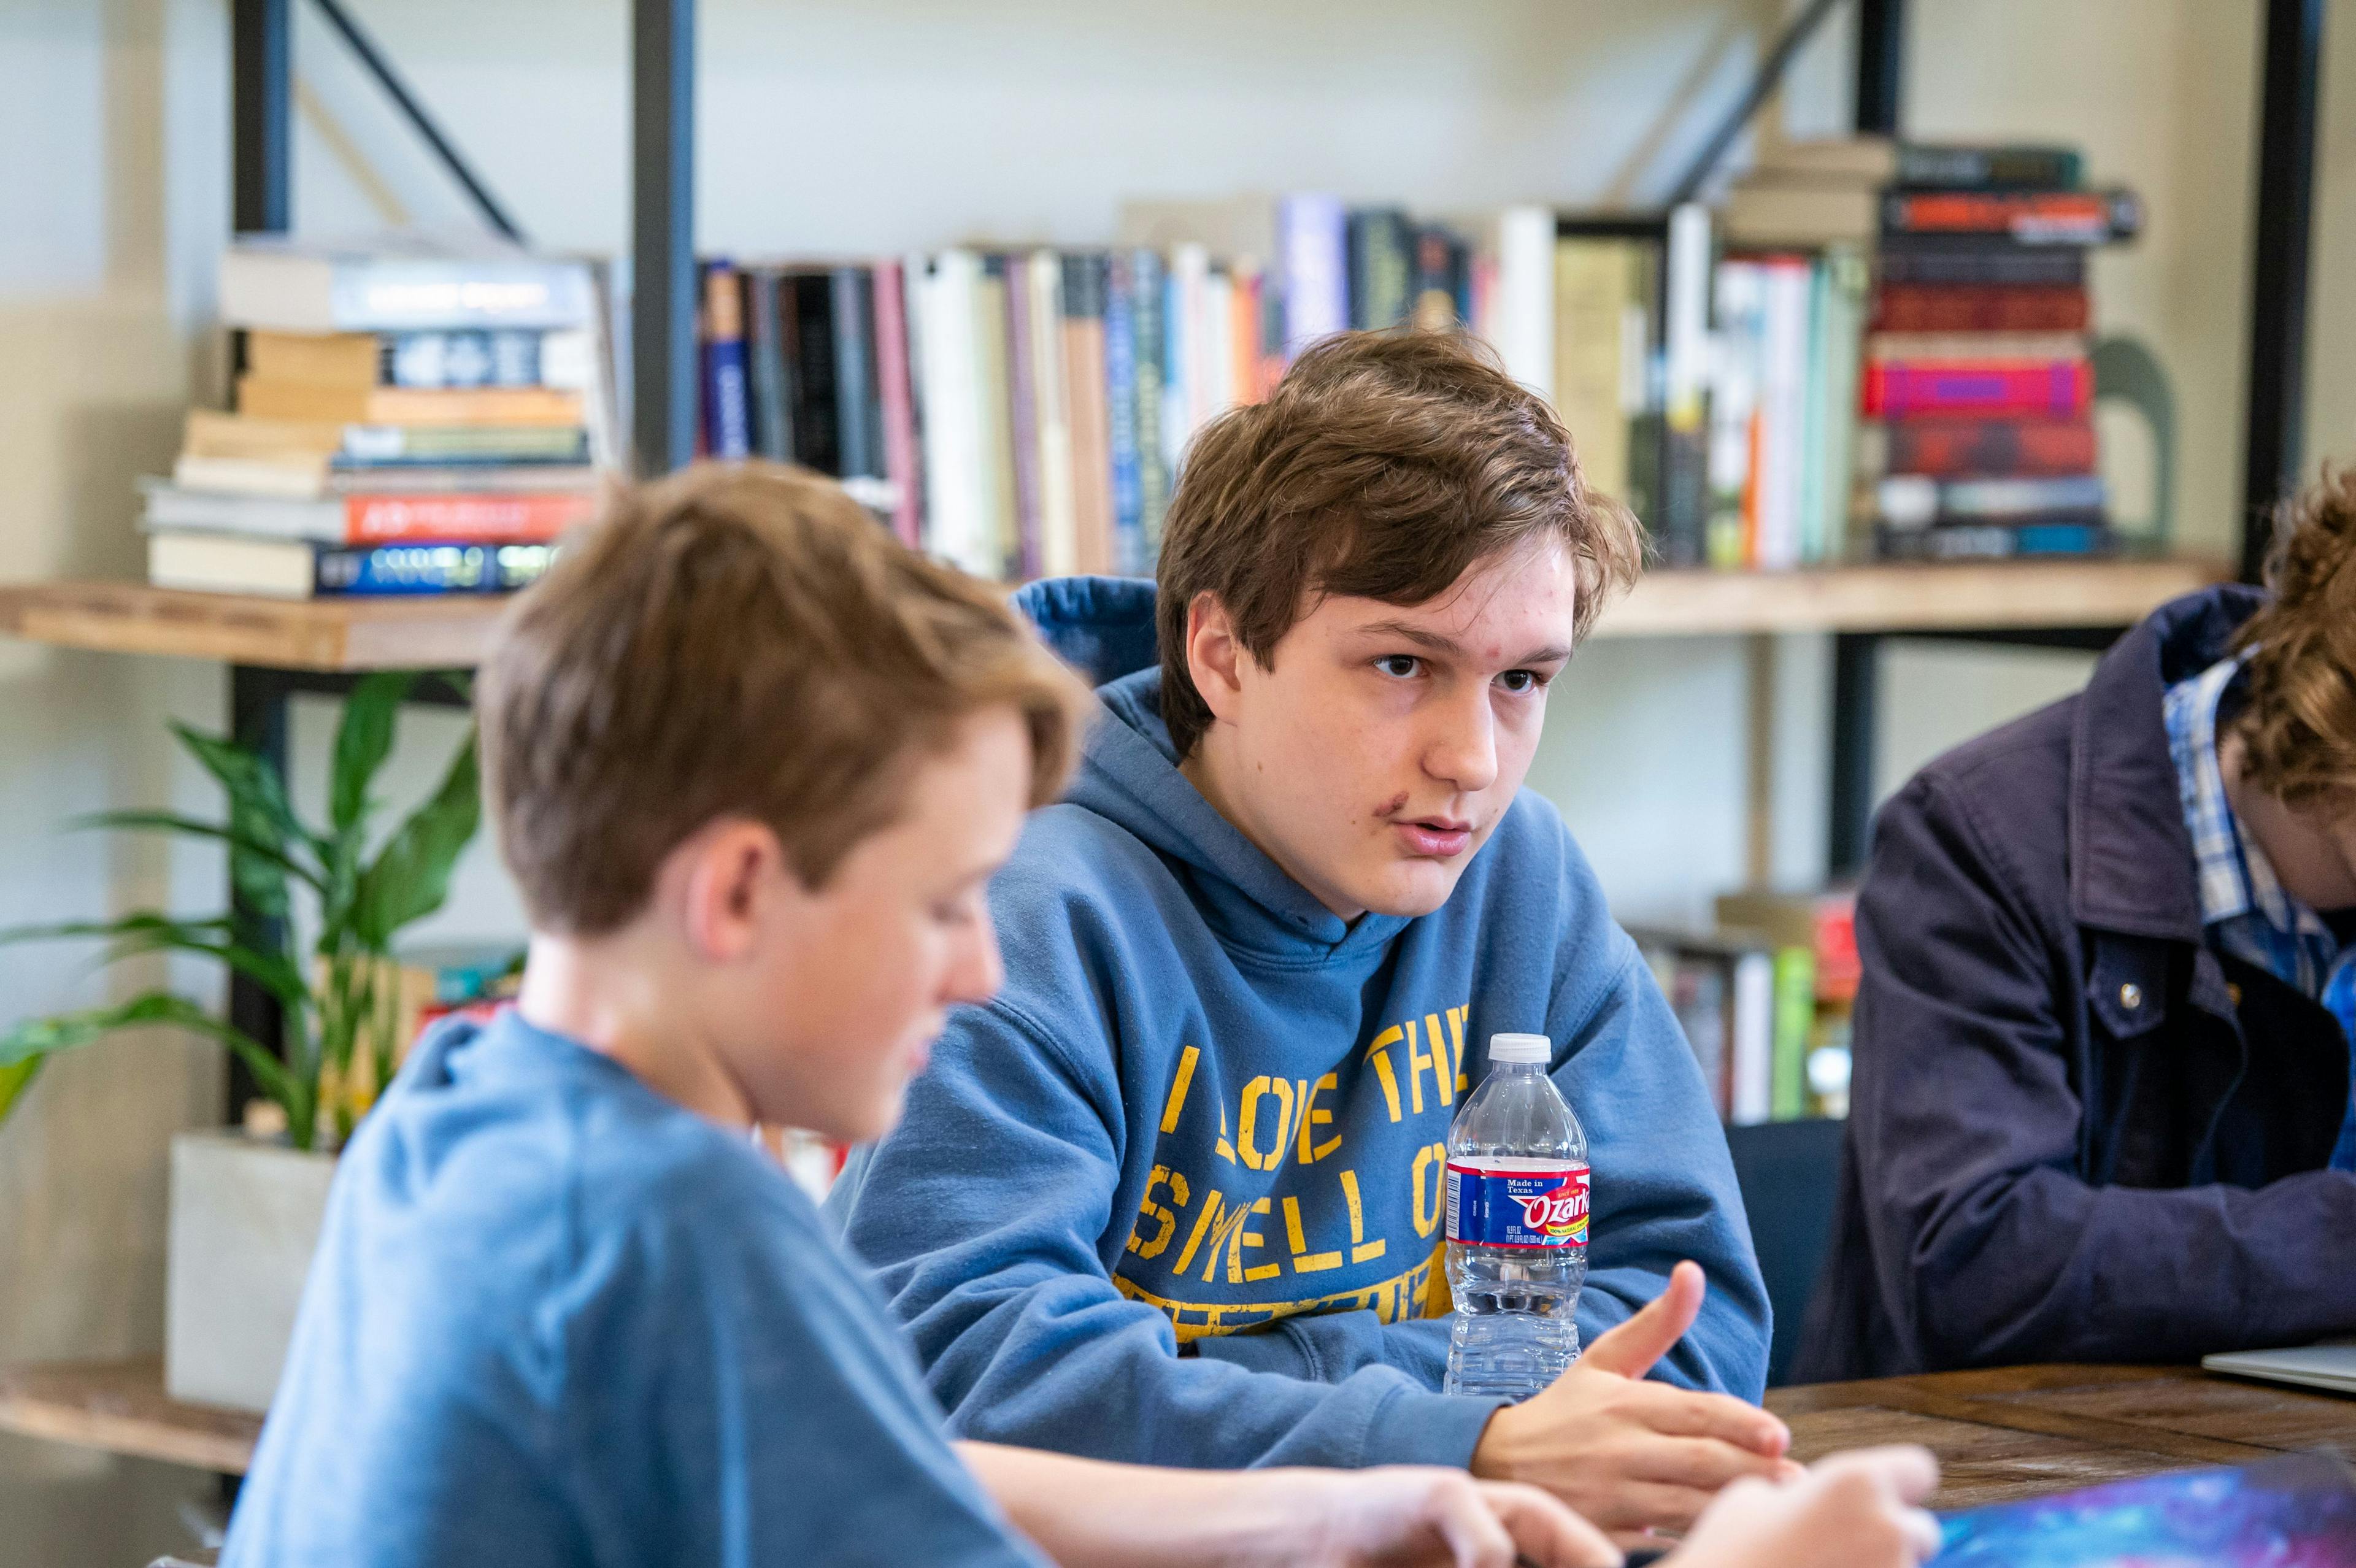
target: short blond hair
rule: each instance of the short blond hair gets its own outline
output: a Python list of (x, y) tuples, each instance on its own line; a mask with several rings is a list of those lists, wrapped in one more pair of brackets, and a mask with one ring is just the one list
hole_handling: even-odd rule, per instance
[(587, 936), (625, 925), (646, 905), (659, 864), (680, 842), (717, 817), (741, 814), (774, 827), (795, 875), (819, 887), (854, 845), (896, 818), (915, 762), (948, 743), (962, 719), (1002, 706), (1021, 715), (1031, 740), (1033, 805), (1055, 799), (1066, 779), (1091, 699), (997, 590), (905, 549), (831, 481), (800, 469), (701, 464), (655, 483), (613, 490), (599, 519), (511, 609), (479, 678), (478, 710), (489, 805), (502, 852), (536, 929)]

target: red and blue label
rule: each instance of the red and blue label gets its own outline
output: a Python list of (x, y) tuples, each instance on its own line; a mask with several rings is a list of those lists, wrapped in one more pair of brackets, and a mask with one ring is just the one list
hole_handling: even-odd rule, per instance
[(1590, 1210), (1590, 1167), (1508, 1157), (1474, 1158), (1447, 1163), (1447, 1236), (1451, 1243), (1468, 1245), (1532, 1248), (1586, 1245)]

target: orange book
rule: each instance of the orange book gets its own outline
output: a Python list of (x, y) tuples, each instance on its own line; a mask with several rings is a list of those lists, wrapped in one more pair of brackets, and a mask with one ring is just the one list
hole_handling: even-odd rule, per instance
[(347, 543), (355, 546), (433, 540), (490, 544), (550, 542), (594, 516), (599, 497), (594, 491), (582, 490), (552, 493), (355, 494), (345, 498)]
[(265, 379), (249, 373), (239, 378), (237, 401), (240, 415), (272, 420), (389, 425), (580, 425), (584, 421), (583, 402), (579, 393), (538, 388), (417, 389), (342, 386)]

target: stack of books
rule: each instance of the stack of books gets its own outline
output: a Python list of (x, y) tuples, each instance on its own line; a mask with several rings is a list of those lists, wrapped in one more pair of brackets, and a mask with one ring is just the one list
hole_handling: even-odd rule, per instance
[(192, 411), (172, 478), (145, 485), (149, 578), (156, 586), (288, 597), (501, 592), (523, 586), (546, 568), (555, 539), (594, 513), (600, 473), (615, 465), (616, 432), (606, 293), (597, 267), (503, 250), (463, 251), (433, 242), (388, 240), (363, 248), (315, 246), (254, 236), (233, 246), (220, 268), (221, 315), (233, 335), (234, 411)]
[(1722, 1121), (1737, 1125), (1846, 1115), (1850, 1072), (1850, 1020), (1860, 972), (1855, 940), (1853, 891), (1829, 890), (1807, 894), (1753, 892), (1724, 895), (1717, 901), (1715, 928), (1706, 932), (1637, 927), (1631, 931), (1687, 1036)]
[(1878, 206), (1896, 150), (1886, 138), (1859, 137), (1771, 146), (1730, 191), (1720, 215), (1723, 251), (1711, 280), (1717, 337), (1709, 389), (1707, 511), (1695, 541), (1695, 519), (1671, 516), (1666, 531), (1671, 560), (1736, 570), (1782, 570), (1835, 562), (1847, 553), (1861, 340)]
[(2131, 192), (2083, 188), (2081, 155), (2072, 148), (2027, 146), (1912, 146), (1901, 149), (1895, 185), (1884, 197), (1861, 411), (1880, 426), (1881, 475), (1872, 492), (1876, 552), (1886, 559), (1936, 560), (2103, 555), (2114, 545), (2092, 420), (2093, 378), (2088, 354), (2087, 251), (2130, 238), (2140, 229), (2140, 207)]

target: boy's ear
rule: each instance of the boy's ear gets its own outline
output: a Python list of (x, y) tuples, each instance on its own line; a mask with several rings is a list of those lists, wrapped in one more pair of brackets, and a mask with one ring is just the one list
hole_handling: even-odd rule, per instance
[(742, 956), (755, 944), (763, 900), (776, 897), (781, 881), (799, 888), (775, 831), (763, 824), (740, 817), (714, 823), (686, 846), (682, 911), (688, 941), (706, 958), (725, 963)]
[(1216, 719), (1228, 720), (1240, 689), (1240, 661), (1248, 656), (1235, 632), (1233, 619), (1217, 595), (1206, 591), (1196, 594), (1188, 606), (1185, 645), (1190, 674), (1204, 701)]

